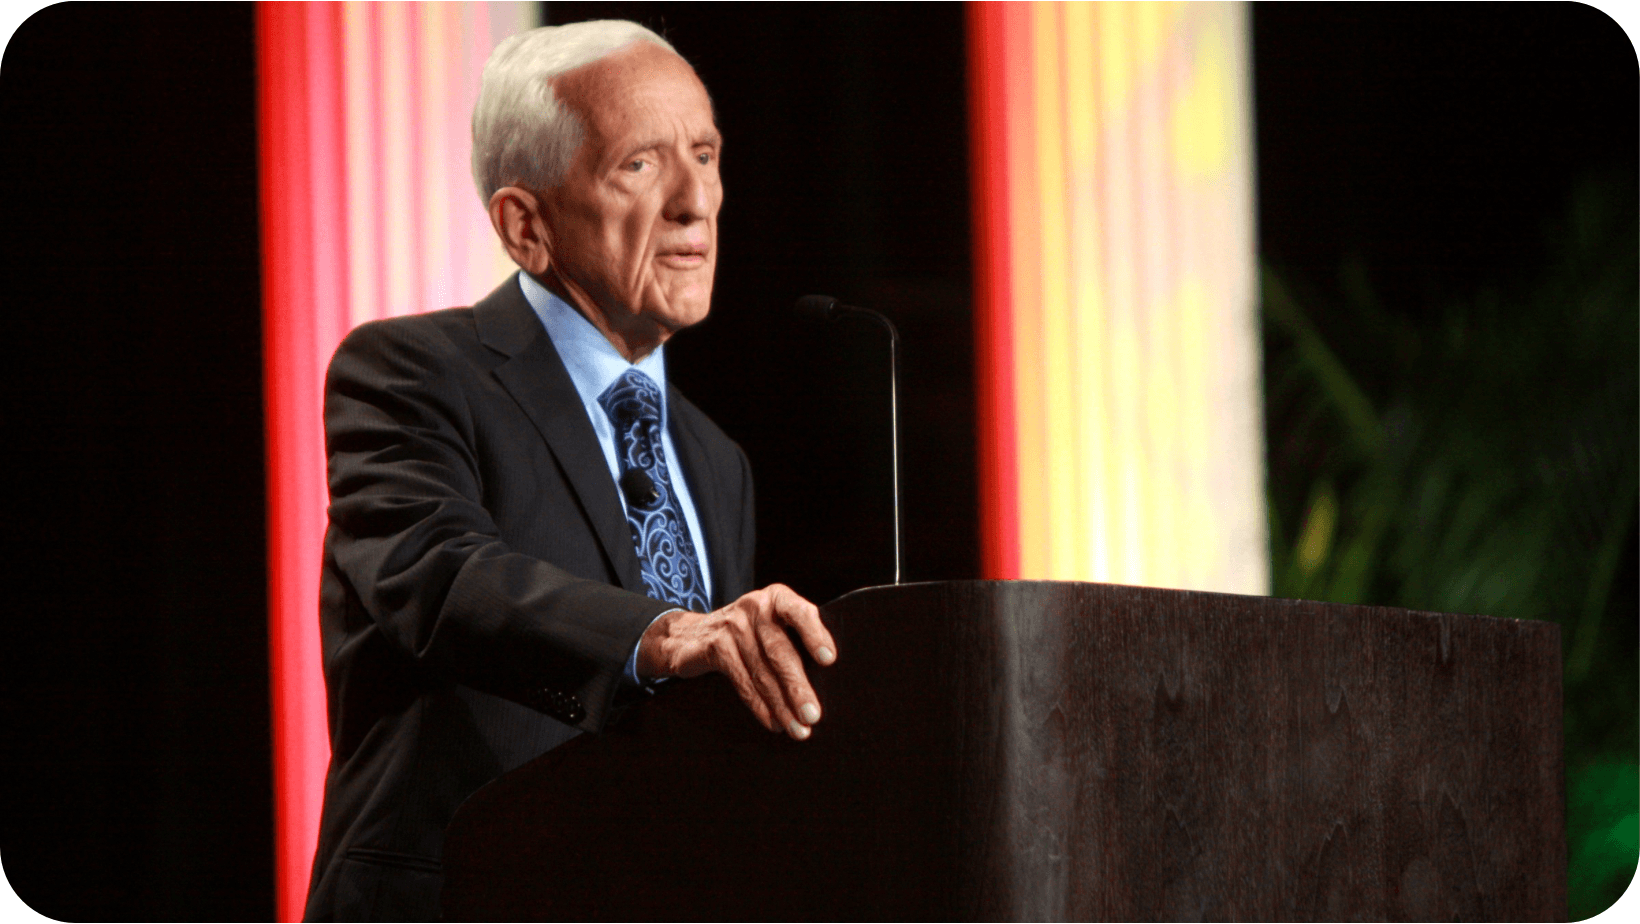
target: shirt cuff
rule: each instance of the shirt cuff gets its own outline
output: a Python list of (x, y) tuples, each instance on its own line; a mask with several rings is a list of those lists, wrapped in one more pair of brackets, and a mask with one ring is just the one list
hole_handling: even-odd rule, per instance
[[(641, 637), (639, 644), (635, 645), (627, 660), (625, 674), (627, 681), (635, 685), (640, 685), (644, 682), (638, 677), (636, 669), (636, 660), (641, 641)], [(660, 618), (672, 613), (684, 611), (682, 607), (675, 607), (659, 614), (651, 621), (650, 626)]]

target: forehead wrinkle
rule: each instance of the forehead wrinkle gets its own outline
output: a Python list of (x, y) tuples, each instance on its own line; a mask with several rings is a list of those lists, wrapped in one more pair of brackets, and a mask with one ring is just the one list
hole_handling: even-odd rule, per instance
[[(594, 133), (600, 136), (601, 146), (613, 156), (627, 156), (633, 153), (669, 147), (680, 138), (688, 138), (690, 147), (703, 144), (721, 145), (721, 136), (715, 124), (692, 130), (686, 123), (691, 121), (688, 114), (670, 107), (656, 106), (651, 102), (646, 106), (648, 118), (622, 119), (627, 125), (598, 125)], [(627, 131), (644, 126), (632, 126), (631, 121), (645, 121), (650, 123), (649, 129), (640, 138), (622, 143), (619, 136)], [(599, 122), (601, 113), (589, 121)]]

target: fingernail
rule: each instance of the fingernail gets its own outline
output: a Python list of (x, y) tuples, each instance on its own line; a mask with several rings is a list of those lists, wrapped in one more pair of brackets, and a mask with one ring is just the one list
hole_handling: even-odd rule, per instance
[(799, 740), (806, 739), (810, 733), (810, 729), (804, 725), (794, 720), (788, 724), (788, 731), (791, 736)]
[(803, 705), (800, 710), (800, 715), (803, 722), (808, 725), (812, 725), (819, 721), (820, 715), (820, 711), (815, 704), (809, 703)]
[(816, 660), (823, 664), (831, 664), (835, 659), (835, 655), (831, 648), (822, 646), (815, 652)]

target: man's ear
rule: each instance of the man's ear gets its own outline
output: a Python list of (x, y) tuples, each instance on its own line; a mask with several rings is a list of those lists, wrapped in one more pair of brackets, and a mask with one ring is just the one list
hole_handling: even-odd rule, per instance
[(507, 253), (520, 268), (538, 277), (544, 274), (551, 263), (552, 243), (540, 210), (540, 201), (536, 195), (520, 187), (508, 186), (497, 190), (489, 200), (488, 209), (491, 222)]

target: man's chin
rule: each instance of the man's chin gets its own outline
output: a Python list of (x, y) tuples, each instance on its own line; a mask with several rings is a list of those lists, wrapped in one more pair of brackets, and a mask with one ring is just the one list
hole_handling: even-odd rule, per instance
[(687, 298), (669, 299), (645, 312), (651, 318), (670, 333), (674, 333), (699, 323), (707, 317), (710, 309), (710, 292), (703, 297), (692, 293)]

